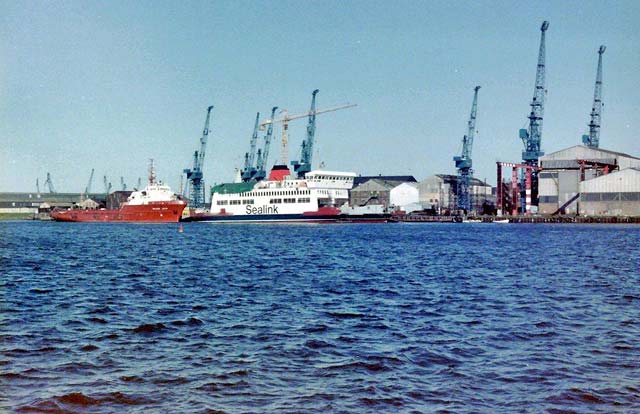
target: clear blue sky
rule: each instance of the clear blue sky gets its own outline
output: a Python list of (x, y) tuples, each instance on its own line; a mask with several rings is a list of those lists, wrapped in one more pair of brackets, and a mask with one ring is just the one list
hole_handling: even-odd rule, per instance
[[(473, 159), (477, 177), (495, 183), (495, 160), (519, 160), (522, 147), (517, 130), (526, 125), (533, 90), (541, 21), (550, 20), (547, 36), (547, 96), (542, 143), (546, 153), (577, 144), (586, 130), (592, 101), (598, 46), (604, 43), (604, 111), (600, 147), (639, 155), (640, 105), (640, 1), (464, 1), (185, 1), (52, 2), (0, 0), (0, 191), (35, 191), (36, 177), (42, 182), (49, 171), (58, 191), (83, 191), (92, 167), (97, 171), (92, 189), (103, 192), (102, 176), (106, 174), (116, 187), (121, 175), (131, 187), (146, 172), (149, 158), (155, 158), (158, 176), (178, 190), (182, 168), (190, 167), (201, 134), (207, 105), (215, 105), (204, 172), (207, 184), (232, 180), (247, 151), (256, 111), (266, 115), (274, 104), (297, 114), (308, 110), (312, 89), (319, 88), (318, 109), (350, 102), (359, 107), (318, 116), (314, 168), (323, 160), (327, 168), (367, 174), (412, 174), (419, 180), (435, 173), (455, 173), (452, 157), (460, 151), (475, 85), (481, 85)], [(290, 155), (296, 157), (305, 132), (306, 119), (291, 123)], [(273, 140), (270, 164), (279, 155), (279, 140)]]

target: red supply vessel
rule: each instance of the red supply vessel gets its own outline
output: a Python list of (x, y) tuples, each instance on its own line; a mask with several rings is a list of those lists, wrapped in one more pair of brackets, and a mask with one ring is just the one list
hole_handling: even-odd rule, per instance
[(55, 221), (78, 222), (138, 222), (145, 223), (178, 222), (187, 203), (171, 190), (169, 186), (164, 185), (160, 182), (156, 182), (152, 163), (150, 169), (149, 184), (143, 189), (132, 192), (125, 203), (121, 205), (119, 209), (84, 209), (74, 208), (62, 210), (58, 209), (52, 211), (51, 216)]

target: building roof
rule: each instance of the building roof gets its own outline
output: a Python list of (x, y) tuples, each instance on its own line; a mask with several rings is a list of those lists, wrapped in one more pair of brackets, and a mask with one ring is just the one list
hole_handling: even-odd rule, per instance
[[(456, 175), (444, 174), (437, 174), (434, 176), (441, 178), (445, 183), (450, 184), (457, 184), (458, 180), (458, 176)], [(471, 183), (472, 186), (483, 186), (490, 187), (490, 185), (481, 180), (476, 178), (472, 178)]]
[(540, 158), (542, 160), (556, 160), (560, 159), (564, 160), (569, 159), (573, 160), (576, 159), (600, 159), (624, 157), (639, 160), (640, 158), (624, 153), (601, 148), (593, 148), (583, 145), (576, 145), (571, 147), (556, 151), (545, 155)]
[(351, 190), (352, 192), (365, 191), (389, 191), (396, 186), (395, 184), (390, 182), (376, 179), (371, 179), (355, 187)]
[(395, 176), (387, 176), (379, 175), (377, 176), (358, 176), (354, 178), (354, 187), (359, 185), (370, 180), (375, 179), (383, 181), (391, 182), (399, 184), (403, 182), (418, 182), (414, 177), (409, 175)]

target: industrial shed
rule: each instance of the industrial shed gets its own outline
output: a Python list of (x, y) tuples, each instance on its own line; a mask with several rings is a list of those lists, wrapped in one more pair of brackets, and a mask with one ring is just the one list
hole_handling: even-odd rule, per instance
[(376, 179), (371, 179), (350, 190), (350, 206), (382, 205), (384, 209), (388, 208), (390, 203), (390, 195), (391, 189), (395, 187), (395, 183), (391, 183)]
[(538, 176), (539, 212), (543, 214), (555, 214), (559, 212), (565, 214), (577, 214), (580, 188), (580, 183), (617, 170), (623, 170), (629, 168), (640, 168), (640, 158), (623, 153), (599, 148), (592, 148), (582, 145), (578, 145), (549, 154), (540, 158), (540, 165), (542, 169)]
[(626, 216), (640, 216), (640, 168), (627, 168), (580, 183), (580, 190), (579, 211), (581, 215), (603, 215)]
[[(418, 183), (417, 187), (419, 191), (419, 201), (425, 209), (433, 208), (443, 214), (447, 211), (452, 212), (456, 210), (457, 196), (457, 186), (458, 178), (456, 175), (438, 174), (426, 178)], [(491, 204), (495, 204), (495, 197), (492, 193), (492, 187), (476, 178), (473, 178), (471, 182), (471, 192), (473, 198), (474, 210), (480, 212), (484, 203), (488, 202)]]

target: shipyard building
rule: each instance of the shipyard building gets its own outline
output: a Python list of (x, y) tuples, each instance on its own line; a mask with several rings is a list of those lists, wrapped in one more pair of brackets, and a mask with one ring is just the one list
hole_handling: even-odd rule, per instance
[[(386, 210), (396, 210), (408, 213), (413, 211), (430, 210), (438, 214), (455, 214), (457, 202), (458, 175), (437, 174), (418, 182), (411, 176), (382, 176), (356, 177), (355, 182), (356, 184), (350, 193), (350, 207), (379, 205)], [(479, 214), (483, 213), (489, 206), (493, 207), (495, 203), (495, 196), (490, 185), (477, 179), (472, 179), (471, 189), (474, 211)]]
[[(457, 207), (458, 175), (436, 174), (425, 179), (418, 183), (418, 188), (420, 196), (420, 202), (424, 209), (430, 209), (434, 210), (440, 214), (447, 214), (456, 213)], [(495, 197), (492, 193), (492, 186), (476, 178), (472, 178), (471, 181), (470, 191), (474, 212), (481, 214), (487, 205), (495, 206)]]
[(540, 157), (539, 190), (539, 213), (544, 214), (618, 215), (640, 215), (640, 159), (627, 154), (604, 149), (578, 145)]

